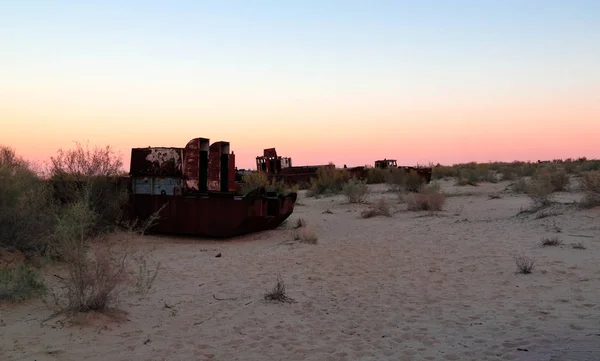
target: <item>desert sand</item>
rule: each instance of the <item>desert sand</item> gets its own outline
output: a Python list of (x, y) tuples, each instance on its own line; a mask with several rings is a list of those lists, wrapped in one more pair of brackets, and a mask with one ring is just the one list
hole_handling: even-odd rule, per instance
[[(119, 234), (110, 237), (129, 243), (141, 252), (148, 249), (163, 266), (150, 293), (145, 298), (124, 291), (118, 305), (121, 312), (86, 315), (68, 323), (59, 317), (41, 324), (52, 312), (39, 300), (31, 300), (19, 305), (0, 304), (0, 360), (20, 360), (157, 360), (514, 360), (600, 360), (600, 208), (583, 210), (572, 204), (583, 196), (576, 192), (559, 193), (548, 217), (540, 218), (535, 214), (516, 214), (531, 203), (528, 197), (510, 192), (507, 182), (458, 187), (451, 181), (441, 181), (443, 191), (450, 194), (443, 211), (432, 215), (425, 212), (409, 212), (384, 185), (371, 186), (370, 203), (384, 197), (397, 212), (391, 217), (360, 218), (360, 212), (369, 205), (346, 204), (345, 197), (307, 198), (301, 190), (298, 204), (286, 227), (224, 241), (150, 235), (130, 240)], [(264, 292), (274, 286), (280, 274), (294, 303), (269, 303), (263, 299)], [(316, 245), (292, 241), (293, 225), (301, 217), (319, 238)], [(514, 256), (522, 253), (535, 259), (533, 274), (517, 274)], [(558, 236), (564, 244), (557, 247), (541, 247), (541, 238)], [(587, 249), (573, 249), (571, 244), (581, 242)], [(500, 194), (500, 199), (490, 199), (489, 194)]]

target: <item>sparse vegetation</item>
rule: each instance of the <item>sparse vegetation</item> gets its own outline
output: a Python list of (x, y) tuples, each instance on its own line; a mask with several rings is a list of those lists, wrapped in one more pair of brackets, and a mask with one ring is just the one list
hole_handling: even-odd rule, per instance
[(553, 168), (543, 168), (536, 171), (533, 176), (533, 181), (539, 184), (543, 184), (552, 192), (564, 191), (570, 183), (570, 179), (568, 175), (564, 171)]
[(135, 288), (137, 293), (143, 297), (146, 296), (151, 289), (158, 274), (160, 270), (161, 266), (161, 262), (150, 262), (147, 254), (142, 254), (135, 257), (134, 260), (138, 267), (137, 271), (135, 275)]
[(576, 242), (571, 245), (573, 249), (585, 250), (586, 248), (586, 247), (583, 242)]
[(366, 183), (369, 184), (378, 184), (385, 183), (387, 174), (386, 170), (379, 168), (370, 168), (367, 170), (366, 179)]
[(117, 181), (122, 174), (123, 163), (121, 157), (109, 146), (91, 149), (86, 144), (85, 148), (78, 142), (74, 149), (65, 150), (60, 149), (55, 157), (51, 157), (51, 164), (49, 173), (54, 195), (64, 206), (71, 203), (82, 202), (86, 203), (95, 216), (94, 221), (90, 229), (91, 234), (97, 235), (115, 230), (123, 219), (123, 210), (128, 198), (127, 189)]
[(367, 184), (363, 182), (354, 179), (350, 179), (343, 185), (342, 192), (346, 196), (349, 203), (364, 203), (369, 194), (369, 189)]
[(600, 171), (591, 171), (582, 173), (581, 183), (585, 196), (583, 201), (585, 206), (592, 207), (600, 205)]
[(242, 177), (242, 187), (239, 193), (245, 195), (259, 188), (264, 188), (268, 192), (275, 192), (278, 194), (286, 195), (290, 193), (297, 192), (300, 187), (296, 185), (291, 187), (287, 185), (282, 179), (278, 181), (273, 178), (269, 179), (269, 178), (265, 173), (259, 172), (251, 172), (253, 173), (244, 174)]
[(420, 192), (423, 188), (425, 184), (425, 181), (417, 172), (413, 171), (408, 171), (410, 172), (406, 172), (405, 179), (404, 187), (407, 192)]
[(545, 247), (552, 246), (558, 246), (562, 245), (562, 241), (557, 237), (554, 237), (550, 238), (543, 238), (541, 242), (541, 245)]
[(0, 247), (11, 248), (30, 254), (44, 251), (48, 245), (54, 224), (57, 205), (52, 198), (51, 191), (47, 184), (43, 182), (32, 168), (30, 164), (21, 158), (17, 157), (13, 150), (7, 147), (0, 147)]
[(549, 217), (561, 215), (561, 213), (557, 211), (542, 211), (536, 214), (535, 219), (541, 219)]
[(277, 282), (273, 289), (266, 291), (263, 297), (266, 301), (271, 302), (292, 303), (296, 301), (292, 298), (288, 297), (286, 293), (286, 288), (283, 280), (279, 274), (277, 277)]
[(407, 204), (407, 210), (412, 211), (438, 211), (442, 210), (444, 203), (445, 205), (446, 197), (440, 191), (439, 186), (434, 185), (430, 185), (421, 192), (417, 193), (408, 194), (405, 199)]
[(22, 261), (15, 265), (0, 267), (0, 300), (19, 301), (44, 294), (47, 289), (41, 278), (40, 270), (23, 261)]
[(406, 173), (404, 169), (394, 168), (388, 170), (384, 173), (385, 175), (385, 181), (388, 186), (389, 190), (395, 192), (401, 192), (405, 190), (406, 180)]
[(470, 185), (475, 186), (482, 182), (488, 182), (495, 183), (498, 181), (496, 176), (496, 172), (490, 169), (493, 168), (498, 168), (488, 165), (490, 164), (478, 164), (473, 162), (462, 165), (460, 165), (456, 176), (457, 180), (456, 184), (462, 186)]
[(127, 255), (119, 255), (103, 245), (90, 249), (88, 242), (97, 216), (86, 201), (82, 200), (68, 205), (59, 218), (55, 236), (56, 244), (56, 252), (64, 262), (66, 269), (66, 275), (59, 277), (62, 291), (56, 298), (57, 304), (62, 312), (79, 312), (102, 311), (108, 308), (118, 295), (119, 287), (126, 279)]
[(379, 216), (391, 217), (391, 213), (388, 205), (385, 199), (379, 199), (377, 202), (367, 209), (361, 212), (361, 218), (370, 218), (374, 217)]
[(312, 196), (330, 195), (339, 194), (342, 190), (347, 181), (351, 179), (350, 173), (345, 169), (337, 169), (331, 164), (326, 167), (320, 167), (317, 171), (317, 177), (311, 179), (311, 186), (307, 195)]
[(517, 273), (524, 274), (531, 274), (533, 270), (535, 264), (535, 260), (534, 259), (523, 254), (516, 256), (515, 257), (515, 261), (517, 268)]
[(517, 178), (512, 184), (512, 188), (515, 193), (527, 193), (528, 189), (528, 185), (527, 181), (523, 178)]
[(538, 209), (546, 206), (552, 203), (552, 199), (553, 187), (548, 178), (540, 178), (542, 179), (537, 179), (528, 184), (527, 189), (527, 195), (532, 199), (534, 207), (538, 208)]

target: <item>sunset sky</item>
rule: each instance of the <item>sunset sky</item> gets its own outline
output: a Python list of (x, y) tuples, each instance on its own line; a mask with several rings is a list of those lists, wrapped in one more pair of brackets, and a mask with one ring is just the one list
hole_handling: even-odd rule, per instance
[(0, 1), (0, 144), (12, 147), (24, 158), (44, 162), (60, 148), (71, 148), (76, 141), (102, 146), (109, 144), (120, 151), (128, 169), (131, 147), (182, 146), (195, 136), (230, 141), (239, 168), (255, 167), (254, 159), (264, 148), (276, 147), (280, 155), (291, 156), (295, 165), (322, 164), (332, 161), (339, 166), (372, 165), (375, 159), (394, 158), (402, 165), (498, 160), (503, 161), (577, 157), (600, 158), (600, 1), (553, 0), (393, 1), (85, 1)]

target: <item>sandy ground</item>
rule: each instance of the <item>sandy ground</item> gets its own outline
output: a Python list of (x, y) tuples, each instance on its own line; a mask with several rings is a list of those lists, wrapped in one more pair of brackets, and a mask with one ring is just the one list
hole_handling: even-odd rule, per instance
[[(122, 294), (120, 308), (125, 314), (117, 316), (92, 314), (73, 326), (58, 319), (39, 324), (52, 313), (39, 299), (20, 305), (0, 305), (0, 360), (224, 360), (553, 360), (600, 360), (600, 208), (581, 210), (569, 203), (582, 197), (576, 191), (557, 195), (562, 204), (553, 207), (555, 214), (538, 220), (535, 214), (516, 214), (530, 203), (527, 197), (504, 191), (508, 183), (486, 184), (476, 187), (455, 187), (449, 180), (441, 183), (445, 192), (462, 195), (449, 197), (444, 211), (436, 215), (403, 211), (406, 207), (382, 186), (372, 186), (371, 202), (383, 197), (400, 210), (391, 217), (360, 218), (360, 211), (369, 205), (347, 205), (342, 197), (314, 199), (302, 197), (286, 228), (219, 242), (186, 238), (148, 236), (131, 241), (138, 250), (156, 249), (153, 256), (164, 265), (155, 282), (155, 287), (145, 299), (133, 294)], [(292, 224), (301, 216), (319, 237), (318, 245), (284, 242), (292, 239)], [(265, 290), (273, 287), (279, 273), (295, 303), (267, 303), (262, 297)], [(532, 275), (517, 275), (514, 256), (523, 252), (537, 261)], [(565, 244), (559, 247), (540, 247), (540, 238), (558, 236)], [(573, 242), (583, 242), (587, 250), (571, 248)], [(491, 193), (500, 193), (501, 199), (489, 199)]]

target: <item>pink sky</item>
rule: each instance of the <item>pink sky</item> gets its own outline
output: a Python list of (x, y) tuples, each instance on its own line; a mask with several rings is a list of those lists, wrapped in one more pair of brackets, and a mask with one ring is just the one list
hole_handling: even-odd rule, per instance
[(305, 99), (294, 102), (281, 102), (214, 104), (210, 107), (191, 106), (191, 100), (178, 109), (173, 98), (159, 103), (150, 98), (127, 99), (108, 97), (107, 102), (87, 101), (89, 93), (78, 95), (74, 90), (71, 97), (54, 95), (49, 91), (37, 99), (24, 91), (0, 106), (0, 118), (3, 124), (0, 143), (14, 148), (19, 155), (34, 161), (46, 161), (60, 148), (71, 148), (76, 140), (99, 146), (110, 145), (120, 152), (128, 169), (131, 147), (160, 146), (182, 147), (193, 137), (206, 137), (212, 141), (225, 140), (231, 142), (238, 168), (255, 168), (254, 158), (265, 148), (275, 147), (280, 155), (292, 157), (294, 165), (325, 164), (331, 161), (340, 166), (372, 165), (377, 158), (394, 158), (404, 165), (443, 163), (529, 160), (576, 157), (600, 158), (600, 99), (571, 97), (537, 98), (462, 99), (454, 96), (452, 100), (431, 98), (404, 104), (395, 99), (362, 100), (358, 99)]

